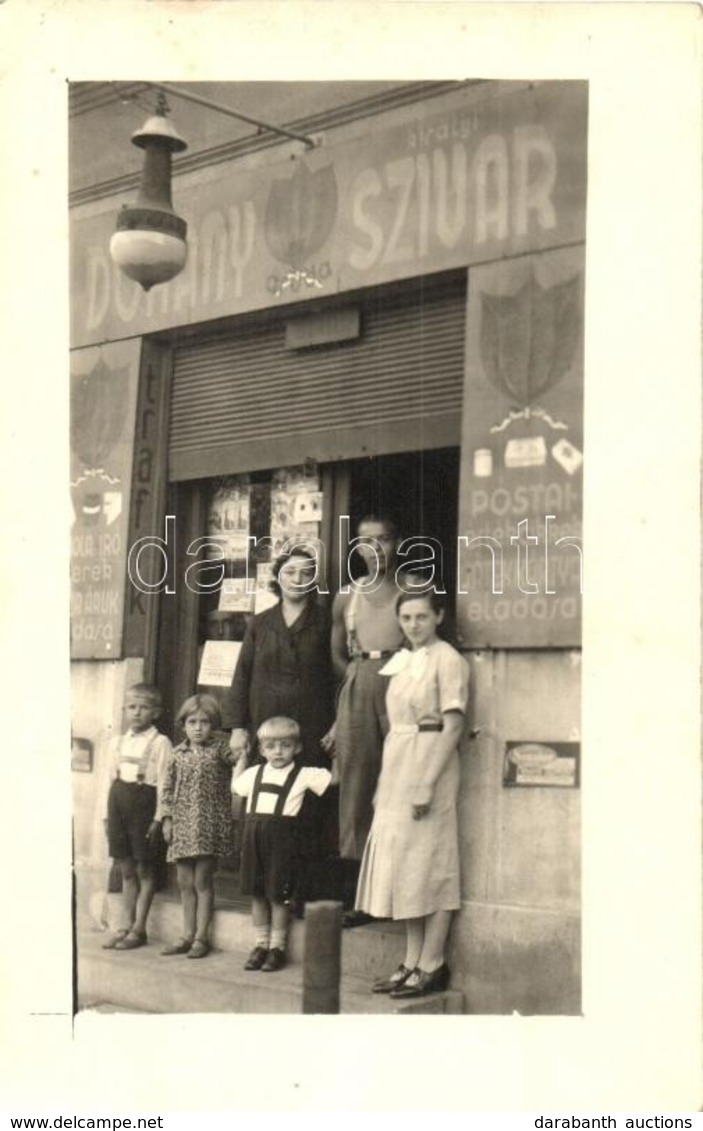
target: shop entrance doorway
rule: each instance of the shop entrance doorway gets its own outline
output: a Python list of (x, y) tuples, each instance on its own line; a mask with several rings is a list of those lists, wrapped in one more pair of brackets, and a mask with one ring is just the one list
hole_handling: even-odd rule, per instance
[(418, 562), (422, 559), (434, 558), (436, 567), (433, 578), (428, 564), (423, 572), (438, 588), (446, 591), (449, 609), (453, 610), (456, 587), (456, 558), (458, 503), (459, 448), (445, 448), (433, 450), (387, 454), (349, 462), (348, 466), (349, 482), (349, 512), (351, 533), (355, 534), (358, 521), (370, 513), (387, 513), (396, 519), (401, 536), (407, 541), (407, 553), (402, 560)]
[[(354, 536), (359, 521), (370, 512), (392, 514), (406, 543), (404, 561), (410, 563), (433, 557), (435, 586), (447, 592), (446, 635), (451, 639), (453, 633), (457, 562), (456, 557), (458, 509), (459, 448), (446, 448), (383, 454), (318, 466), (322, 498), (322, 520), (318, 531), (326, 549), (326, 582), (330, 601), (345, 578), (345, 564), (348, 560), (352, 578), (362, 573), (362, 563), (354, 553), (349, 554), (344, 535)], [(201, 686), (198, 681), (203, 648), (208, 639), (219, 639), (218, 592), (199, 593), (180, 583), (173, 595), (162, 597), (156, 677), (164, 698), (163, 727), (176, 742), (183, 737), (174, 719), (180, 703), (197, 689), (220, 696), (226, 689)], [(168, 512), (175, 515), (179, 536), (176, 574), (182, 578), (191, 560), (186, 555), (186, 546), (207, 535), (211, 501), (222, 479), (193, 481), (172, 486)], [(260, 535), (269, 530), (276, 482), (281, 474), (274, 469), (251, 475), (252, 494), (259, 502), (250, 506), (250, 532)], [(238, 836), (234, 854), (222, 863), (216, 882), (220, 903), (238, 902)], [(242, 640), (251, 613), (238, 613), (228, 619), (229, 639)], [(169, 876), (168, 889), (175, 895), (173, 876)]]

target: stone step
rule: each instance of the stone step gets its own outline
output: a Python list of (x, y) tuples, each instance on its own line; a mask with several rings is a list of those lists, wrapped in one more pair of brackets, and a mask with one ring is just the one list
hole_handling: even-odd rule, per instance
[[(342, 932), (342, 967), (345, 974), (356, 975), (369, 981), (388, 973), (396, 967), (404, 956), (404, 931), (401, 924), (385, 921), (378, 921)], [(250, 915), (247, 910), (234, 908), (216, 910), (210, 937), (215, 948), (245, 957), (253, 945)], [(149, 936), (160, 942), (172, 941), (180, 937), (182, 928), (180, 904), (171, 898), (160, 896), (154, 900), (149, 920)], [(302, 964), (304, 952), (305, 922), (297, 919), (292, 921), (288, 943), (288, 953), (292, 962)], [(113, 930), (120, 922), (120, 895), (107, 896), (107, 921)], [(104, 898), (101, 894), (94, 897), (96, 904), (91, 910), (93, 925), (97, 925), (104, 910)]]
[[(145, 947), (127, 952), (101, 949), (107, 934), (94, 929), (78, 932), (78, 1003), (80, 1009), (159, 1013), (281, 1013), (298, 1014), (302, 1012), (302, 964), (294, 958), (284, 970), (275, 973), (245, 972), (242, 967), (247, 948), (238, 953), (223, 950), (216, 944), (210, 955), (201, 960), (191, 960), (184, 956), (161, 957), (161, 943), (154, 939)], [(368, 977), (345, 972), (340, 982), (340, 1014), (428, 1013), (454, 1013), (463, 1011), (463, 995), (450, 991), (413, 1002), (396, 1001), (385, 995), (372, 995)]]

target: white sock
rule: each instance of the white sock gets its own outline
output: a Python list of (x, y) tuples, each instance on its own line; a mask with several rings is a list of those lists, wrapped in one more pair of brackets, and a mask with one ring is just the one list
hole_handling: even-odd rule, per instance
[(254, 945), (268, 950), (270, 945), (270, 927), (254, 927)]
[(279, 930), (273, 929), (271, 933), (271, 944), (270, 942), (271, 949), (279, 949), (285, 951), (286, 947), (287, 933), (286, 929), (281, 929)]

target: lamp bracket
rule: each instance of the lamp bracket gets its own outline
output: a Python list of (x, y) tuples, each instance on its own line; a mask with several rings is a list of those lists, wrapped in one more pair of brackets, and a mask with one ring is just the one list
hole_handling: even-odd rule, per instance
[(172, 95), (246, 122), (257, 127), (259, 131), (270, 131), (293, 140), (302, 142), (309, 148), (316, 148), (320, 143), (319, 137), (314, 137), (296, 132), (281, 126), (276, 126), (252, 117), (228, 106), (189, 92), (180, 87), (176, 87), (169, 84), (152, 82), (147, 84), (158, 91), (160, 99), (167, 93)]

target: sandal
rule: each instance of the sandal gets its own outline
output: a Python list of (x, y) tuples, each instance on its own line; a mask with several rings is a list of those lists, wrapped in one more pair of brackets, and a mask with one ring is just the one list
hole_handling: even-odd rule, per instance
[(166, 945), (161, 951), (161, 956), (166, 956), (187, 954), (190, 950), (193, 944), (193, 940), (187, 939), (180, 939), (178, 942)]
[(187, 957), (193, 959), (202, 958), (208, 955), (210, 948), (209, 943), (203, 940), (195, 939), (187, 953)]

